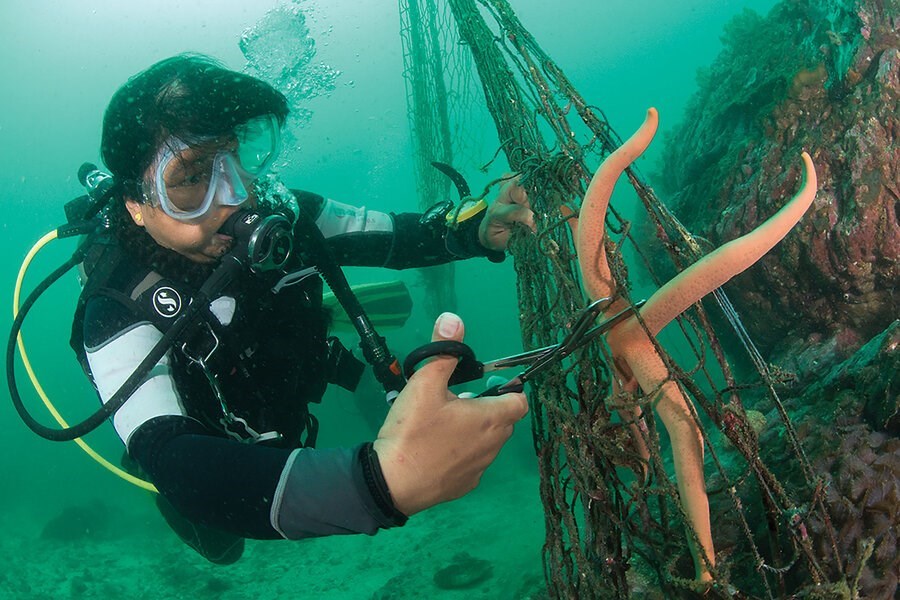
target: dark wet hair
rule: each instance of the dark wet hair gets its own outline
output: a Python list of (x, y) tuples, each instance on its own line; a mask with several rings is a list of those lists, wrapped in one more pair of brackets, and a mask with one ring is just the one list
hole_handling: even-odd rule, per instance
[(123, 200), (126, 196), (143, 203), (141, 187), (143, 175), (153, 160), (161, 144), (172, 135), (189, 143), (197, 138), (221, 136), (232, 132), (235, 127), (262, 115), (273, 114), (282, 127), (289, 111), (286, 98), (269, 84), (248, 75), (228, 69), (211, 57), (188, 53), (162, 60), (129, 79), (113, 96), (104, 115), (101, 149), (101, 155), (115, 182), (114, 196), (119, 200), (111, 205), (108, 214), (121, 247), (129, 254), (167, 276), (192, 283), (201, 282), (211, 270), (211, 265), (194, 263), (175, 252), (159, 246), (142, 227), (135, 225), (127, 213)]
[(150, 165), (161, 143), (172, 135), (190, 143), (194, 139), (228, 134), (237, 126), (259, 116), (273, 114), (282, 126), (289, 111), (286, 98), (272, 86), (251, 76), (228, 69), (211, 57), (187, 53), (162, 60), (134, 76), (116, 91), (105, 112), (101, 145), (102, 159), (117, 183), (119, 197), (126, 195), (141, 201), (140, 185), (143, 174)]

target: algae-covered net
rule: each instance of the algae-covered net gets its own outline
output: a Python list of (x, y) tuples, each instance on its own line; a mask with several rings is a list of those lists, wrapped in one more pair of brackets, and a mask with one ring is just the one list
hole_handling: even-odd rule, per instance
[[(672, 455), (666, 433), (652, 418), (655, 393), (644, 394), (615, 386), (609, 348), (601, 343), (588, 347), (533, 383), (528, 391), (545, 521), (544, 567), (549, 593), (555, 597), (582, 598), (670, 597), (700, 593), (710, 597), (852, 597), (871, 545), (860, 547), (855, 556), (839, 556), (825, 503), (822, 481), (812, 469), (776, 390), (777, 377), (754, 349), (723, 291), (715, 292), (716, 308), (726, 315), (757, 371), (754, 381), (737, 383), (706, 311), (697, 305), (677, 321), (692, 359), (673, 360), (662, 345), (654, 343), (692, 407), (691, 418), (702, 435), (706, 454), (706, 484), (714, 528), (715, 556), (705, 556), (695, 522), (687, 516), (672, 469)], [(509, 167), (520, 175), (535, 214), (537, 231), (514, 234), (510, 249), (515, 261), (522, 339), (528, 349), (560, 342), (585, 301), (571, 226), (595, 167), (622, 144), (601, 110), (581, 97), (559, 67), (546, 55), (504, 0), (404, 0), (403, 11), (439, 15), (426, 21), (441, 30), (442, 50), (430, 54), (451, 93), (460, 69), (448, 64), (462, 47), (470, 52)], [(606, 217), (606, 248), (621, 304), (635, 306), (627, 267), (647, 272), (661, 285), (645, 257), (648, 244), (661, 244), (679, 271), (703, 255), (700, 244), (669, 212), (638, 171), (630, 167), (624, 172), (657, 239), (636, 240), (630, 223), (613, 202)], [(744, 407), (747, 396), (764, 397), (776, 408), (784, 453), (799, 475), (784, 483), (759, 456), (757, 415)], [(444, 24), (448, 14), (456, 24), (450, 32)]]
[[(453, 135), (450, 129), (450, 111), (461, 104), (449, 97), (445, 85), (445, 62), (441, 50), (450, 47), (446, 39), (449, 24), (446, 15), (439, 11), (434, 2), (407, 2), (400, 0), (401, 32), (404, 54), (404, 78), (406, 86), (409, 123), (415, 158), (415, 172), (420, 208), (427, 211), (438, 199), (449, 197), (451, 180), (442, 175), (432, 164), (436, 162), (448, 165), (453, 163)], [(442, 310), (455, 310), (455, 281), (453, 264), (421, 270), (426, 284), (428, 312), (435, 315)]]

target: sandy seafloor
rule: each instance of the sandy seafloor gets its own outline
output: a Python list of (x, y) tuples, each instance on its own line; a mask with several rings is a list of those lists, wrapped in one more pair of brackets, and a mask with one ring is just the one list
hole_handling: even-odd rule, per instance
[[(537, 477), (520, 470), (517, 475), (505, 469), (490, 475), (472, 495), (414, 516), (403, 528), (379, 532), (376, 536), (346, 536), (298, 541), (248, 541), (243, 559), (230, 566), (211, 565), (181, 542), (156, 512), (148, 493), (146, 503), (108, 508), (112, 526), (97, 535), (87, 531), (79, 539), (68, 541), (42, 539), (43, 521), (18, 519), (10, 513), (0, 515), (0, 552), (4, 566), (0, 575), (0, 597), (38, 599), (77, 598), (142, 599), (187, 598), (255, 599), (260, 598), (312, 598), (326, 600), (361, 598), (395, 599), (414, 598), (539, 598), (543, 585), (540, 551), (543, 540), (542, 512), (537, 493)], [(468, 589), (446, 590), (437, 587), (433, 579), (438, 570), (463, 563), (469, 557), (490, 562), (491, 576)]]

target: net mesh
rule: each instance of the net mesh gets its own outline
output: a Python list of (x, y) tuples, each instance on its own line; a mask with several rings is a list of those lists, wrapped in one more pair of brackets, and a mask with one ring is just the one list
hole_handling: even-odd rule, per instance
[[(415, 175), (420, 208), (425, 211), (437, 202), (451, 198), (451, 181), (431, 165), (436, 161), (452, 166), (454, 158), (454, 140), (462, 140), (459, 130), (451, 132), (451, 123), (460, 123), (466, 121), (462, 112), (470, 99), (449, 92), (445, 82), (462, 80), (458, 72), (448, 71), (448, 65), (466, 65), (459, 52), (445, 59), (446, 49), (450, 47), (447, 39), (451, 24), (445, 11), (440, 10), (434, 0), (400, 0), (401, 35), (409, 125), (414, 155)], [(432, 316), (444, 310), (455, 310), (455, 276), (453, 264), (420, 270), (426, 290), (426, 309)]]
[[(679, 597), (702, 593), (709, 597), (787, 597), (801, 589), (811, 597), (852, 597), (855, 580), (837, 551), (825, 504), (822, 481), (813, 471), (776, 389), (778, 376), (758, 354), (722, 290), (714, 295), (758, 373), (752, 382), (738, 384), (706, 312), (698, 305), (677, 321), (687, 351), (676, 360), (657, 345), (672, 375), (693, 402), (695, 420), (703, 434), (707, 453), (707, 480), (718, 552), (711, 585), (698, 583), (693, 576), (691, 543), (697, 539), (678, 498), (665, 431), (647, 418), (642, 441), (651, 450), (648, 462), (638, 453), (633, 424), (621, 416), (639, 409), (651, 415), (650, 398), (639, 393), (613, 393), (609, 351), (603, 344), (593, 344), (534, 382), (529, 392), (535, 449), (540, 471), (540, 492), (545, 514), (544, 568), (550, 595), (563, 598)], [(438, 147), (445, 162), (453, 149), (466, 147), (464, 109), (474, 66), (508, 166), (520, 175), (535, 214), (537, 234), (514, 234), (510, 248), (515, 261), (522, 342), (529, 349), (560, 342), (577, 312), (585, 305), (569, 221), (576, 213), (594, 168), (622, 143), (600, 109), (587, 103), (524, 27), (505, 0), (405, 0), (401, 2), (407, 57), (413, 129), (431, 132), (417, 138), (420, 177)], [(634, 299), (629, 269), (645, 272), (660, 286), (645, 252), (649, 244), (660, 243), (678, 271), (697, 260), (706, 250), (663, 205), (636, 168), (625, 171), (644, 218), (656, 233), (657, 240), (637, 239), (615, 199), (607, 216), (607, 250), (619, 293), (630, 304)], [(780, 414), (786, 458), (796, 465), (797, 477), (784, 484), (760, 457), (755, 414), (744, 407), (746, 397), (767, 397)], [(447, 181), (423, 182), (419, 180), (424, 199), (446, 190)], [(434, 106), (440, 118), (421, 116), (425, 105)], [(808, 526), (814, 522), (821, 538), (814, 546)], [(865, 563), (865, 547), (854, 564)], [(412, 73), (426, 71), (424, 79)]]

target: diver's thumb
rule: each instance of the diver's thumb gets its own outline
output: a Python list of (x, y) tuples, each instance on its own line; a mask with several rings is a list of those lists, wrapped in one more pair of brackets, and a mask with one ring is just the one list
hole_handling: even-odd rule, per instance
[(459, 316), (450, 312), (444, 312), (436, 320), (432, 335), (432, 341), (451, 340), (462, 341), (464, 334), (464, 324)]
[[(413, 377), (430, 381), (445, 386), (457, 365), (458, 361), (456, 357), (448, 355), (439, 355), (418, 369)], [(462, 341), (465, 330), (463, 322), (458, 315), (446, 311), (438, 317), (434, 326), (431, 339), (434, 342), (447, 340)]]

